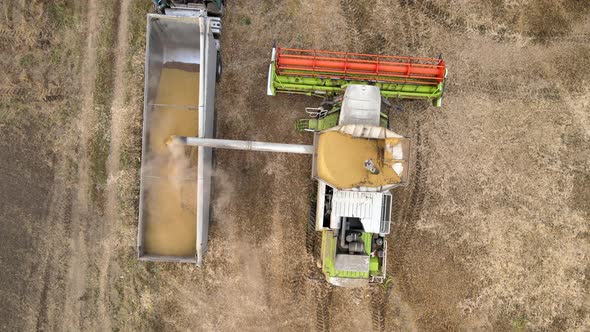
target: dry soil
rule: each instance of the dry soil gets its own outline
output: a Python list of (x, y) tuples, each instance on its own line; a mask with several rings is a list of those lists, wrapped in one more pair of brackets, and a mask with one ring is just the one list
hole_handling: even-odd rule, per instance
[(440, 0), (228, 1), (221, 40), (224, 72), (217, 91), (218, 137), (310, 144), (311, 136), (293, 131), (293, 120), (305, 116), (304, 107), (318, 105), (319, 99), (301, 96), (266, 97), (266, 75), (273, 39), (283, 46), (399, 55), (436, 56), (442, 53), (450, 71), (441, 110), (420, 101), (394, 101), (389, 111), (393, 130), (412, 139), (412, 169), (409, 187), (394, 190), (395, 216), (389, 241), (388, 285), (355, 290), (330, 287), (318, 277), (312, 254), (318, 250), (307, 224), (311, 193), (310, 160), (305, 156), (219, 150), (216, 161), (214, 200), (209, 250), (204, 266), (138, 262), (135, 255), (141, 145), (145, 14), (152, 10), (150, 1), (4, 0), (0, 5), (0, 330), (149, 330), (340, 331), (475, 330), (590, 331), (590, 70), (590, 5), (585, 0)]

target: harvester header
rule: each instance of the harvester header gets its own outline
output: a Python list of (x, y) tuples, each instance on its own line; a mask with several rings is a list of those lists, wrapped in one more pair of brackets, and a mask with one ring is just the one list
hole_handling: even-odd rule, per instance
[(440, 107), (446, 74), (446, 67), (442, 58), (423, 58), (326, 51), (274, 47), (272, 53), (272, 57), (269, 72), (268, 95), (274, 95), (278, 92), (312, 95), (325, 97), (343, 93), (348, 84), (368, 84), (378, 86), (383, 97), (390, 98), (422, 99), (431, 100), (435, 106)]

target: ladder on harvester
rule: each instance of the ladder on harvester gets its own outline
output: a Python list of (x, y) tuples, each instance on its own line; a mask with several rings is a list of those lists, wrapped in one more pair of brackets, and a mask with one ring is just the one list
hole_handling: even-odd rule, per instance
[[(309, 117), (310, 118), (300, 119), (296, 121), (295, 128), (298, 132), (309, 131), (320, 131), (331, 126), (327, 126), (324, 124), (324, 120), (328, 114), (333, 113), (334, 110), (329, 111), (321, 106), (316, 108), (311, 107), (307, 107), (305, 110)], [(330, 125), (334, 121), (329, 121)]]

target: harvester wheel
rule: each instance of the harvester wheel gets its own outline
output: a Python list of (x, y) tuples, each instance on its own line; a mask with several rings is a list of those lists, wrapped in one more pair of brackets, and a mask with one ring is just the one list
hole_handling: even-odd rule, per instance
[(328, 111), (332, 110), (335, 104), (335, 102), (332, 97), (329, 99), (327, 98), (323, 100), (320, 106), (322, 108)]

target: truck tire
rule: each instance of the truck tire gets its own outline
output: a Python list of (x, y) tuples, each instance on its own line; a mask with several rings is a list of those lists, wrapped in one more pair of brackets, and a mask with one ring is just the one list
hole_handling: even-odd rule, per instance
[(217, 59), (216, 78), (216, 82), (220, 82), (222, 73), (222, 60), (220, 51), (217, 51)]
[[(212, 170), (215, 171), (216, 169), (216, 161), (217, 156), (216, 151), (218, 149), (212, 149), (212, 155), (211, 160)], [(213, 138), (217, 138), (216, 136), (217, 126), (217, 122), (218, 116), (217, 112), (214, 112), (213, 127)]]

